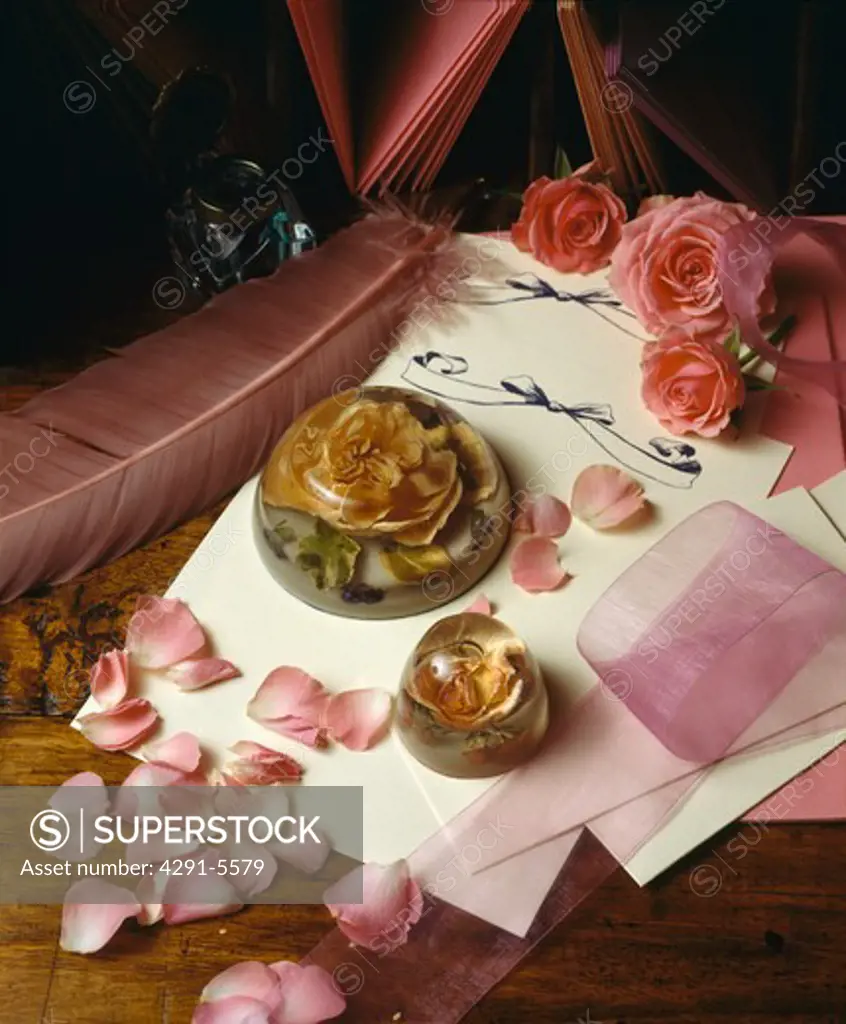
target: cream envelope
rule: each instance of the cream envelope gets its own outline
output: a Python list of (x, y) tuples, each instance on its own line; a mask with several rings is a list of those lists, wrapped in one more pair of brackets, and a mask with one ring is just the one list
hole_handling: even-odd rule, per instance
[[(616, 455), (648, 471), (643, 482), (656, 511), (651, 523), (635, 531), (606, 537), (576, 523), (560, 545), (562, 560), (575, 579), (558, 593), (530, 596), (513, 586), (504, 557), (482, 584), (500, 615), (523, 636), (540, 660), (549, 684), (576, 698), (595, 682), (575, 650), (574, 637), (580, 620), (607, 585), (672, 526), (703, 505), (726, 497), (768, 517), (760, 502), (778, 477), (790, 449), (754, 435), (734, 442), (694, 441), (695, 456), (675, 444), (663, 460), (649, 442), (662, 432), (641, 406), (638, 394), (640, 344), (628, 335), (634, 323), (612, 305), (603, 305), (604, 277), (561, 276), (515, 251), (509, 243), (478, 240), (481, 261), (493, 246), (515, 275), (535, 274), (557, 290), (554, 297), (467, 308), (464, 323), (450, 328), (437, 323), (413, 332), (369, 380), (378, 384), (404, 384), (409, 376), (435, 388), (457, 386), (460, 397), (492, 396), (504, 404), (480, 405), (450, 400), (494, 445), (504, 462), (515, 491), (540, 480), (551, 491), (567, 498), (578, 470), (597, 462), (613, 463)], [(489, 786), (488, 782), (449, 780), (433, 774), (410, 759), (394, 736), (369, 753), (310, 751), (263, 729), (245, 717), (246, 704), (270, 669), (285, 664), (301, 666), (334, 690), (369, 686), (396, 687), (406, 657), (422, 633), (441, 616), (462, 610), (473, 595), (410, 619), (375, 622), (335, 618), (301, 604), (281, 589), (263, 568), (252, 538), (253, 480), (241, 490), (167, 592), (188, 602), (223, 654), (240, 666), (244, 677), (195, 693), (181, 693), (161, 676), (142, 679), (142, 691), (160, 711), (166, 734), (189, 729), (219, 759), (236, 740), (253, 739), (286, 750), (306, 765), (306, 784), (362, 786), (365, 806), (364, 858), (385, 863), (406, 855)], [(819, 748), (797, 756), (798, 764), (777, 760), (738, 789), (746, 794), (735, 808), (716, 801), (700, 810), (696, 827), (707, 837), (819, 756)], [(783, 498), (778, 526), (824, 555), (844, 557), (845, 546), (808, 496)], [(667, 845), (641, 851), (637, 877), (643, 882), (665, 867), (686, 843), (691, 824), (674, 820), (658, 837)], [(507, 287), (487, 293), (494, 299), (522, 297), (528, 293)], [(413, 357), (428, 351), (442, 353), (424, 365)], [(698, 477), (677, 467), (699, 461)], [(493, 387), (493, 392), (467, 392), (467, 384)], [(448, 379), (432, 371), (446, 366), (456, 371)], [(538, 902), (547, 889), (538, 883)]]
[(843, 537), (846, 539), (846, 469), (810, 491), (814, 499)]

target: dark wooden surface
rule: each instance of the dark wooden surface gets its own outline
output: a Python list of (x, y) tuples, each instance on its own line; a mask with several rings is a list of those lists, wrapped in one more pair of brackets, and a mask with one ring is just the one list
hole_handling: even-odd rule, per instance
[[(468, 1019), (472, 1024), (576, 1024), (842, 1024), (846, 1018), (846, 825), (774, 825), (763, 831), (734, 825), (645, 890), (619, 871), (487, 997)], [(0, 906), (0, 1024), (188, 1024), (201, 987), (218, 971), (240, 959), (300, 958), (331, 925), (323, 907), (251, 907), (234, 916), (172, 928), (126, 925), (105, 951), (87, 958), (59, 950), (60, 907)], [(0, 609), (0, 784), (58, 784), (77, 771), (94, 770), (109, 783), (119, 783), (133, 764), (129, 757), (98, 752), (67, 725), (84, 698), (88, 669), (103, 648), (121, 640), (128, 615), (139, 593), (162, 593), (213, 522), (220, 507), (115, 562), (51, 591), (20, 599)], [(70, 359), (34, 362), (30, 369), (0, 372), (0, 409), (12, 410), (38, 389), (55, 384), (97, 352), (97, 334)], [(711, 868), (710, 882), (695, 869), (704, 864)]]

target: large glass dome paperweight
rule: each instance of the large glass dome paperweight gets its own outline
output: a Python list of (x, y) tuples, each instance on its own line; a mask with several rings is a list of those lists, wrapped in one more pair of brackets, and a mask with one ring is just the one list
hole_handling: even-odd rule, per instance
[(494, 564), (507, 539), (510, 523), (510, 488), (500, 462), (486, 441), (461, 417), (444, 404), (408, 390), (387, 386), (340, 392), (310, 408), (291, 425), (274, 450), (257, 487), (255, 516), (256, 540), (265, 565), (284, 588), (308, 604), (339, 615), (363, 618), (395, 618), (433, 609), (472, 588)]

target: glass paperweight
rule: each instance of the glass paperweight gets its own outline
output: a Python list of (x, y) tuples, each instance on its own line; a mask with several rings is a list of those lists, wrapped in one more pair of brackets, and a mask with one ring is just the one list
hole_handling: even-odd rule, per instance
[(476, 584), (493, 565), (506, 542), (510, 526), (510, 488), (500, 462), (485, 440), (461, 417), (445, 405), (419, 393), (392, 387), (372, 387), (338, 393), (310, 408), (291, 425), (274, 450), (257, 487), (255, 515), (256, 540), (264, 563), (283, 587), (308, 604), (339, 615), (361, 618), (394, 618), (423, 612), (461, 595)]
[(548, 727), (548, 697), (537, 663), (523, 641), (510, 628), (488, 614), (464, 613), (441, 619), (424, 634), (405, 666), (397, 706), (397, 729), (407, 749), (421, 763), (443, 775), (465, 778), (495, 776), (523, 764), (536, 752)]

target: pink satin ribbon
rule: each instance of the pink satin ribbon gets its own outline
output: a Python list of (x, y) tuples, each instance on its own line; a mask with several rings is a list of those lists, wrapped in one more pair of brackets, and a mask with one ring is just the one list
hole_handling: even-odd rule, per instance
[(831, 252), (846, 276), (846, 226), (810, 218), (794, 217), (777, 218), (763, 217), (733, 227), (721, 237), (718, 246), (718, 266), (720, 285), (726, 309), (738, 320), (743, 341), (761, 357), (786, 372), (815, 383), (833, 394), (840, 404), (846, 406), (846, 360), (817, 361), (797, 358), (780, 351), (765, 338), (759, 325), (757, 304), (778, 251), (796, 235), (805, 234)]
[[(335, 929), (308, 957), (335, 973), (337, 984), (349, 997), (350, 1021), (398, 1020), (408, 1024), (454, 1024), (550, 930), (566, 918), (575, 906), (644, 845), (716, 761), (766, 750), (846, 726), (846, 689), (841, 670), (846, 658), (846, 576), (739, 506), (723, 501), (699, 511), (669, 533), (617, 580), (588, 614), (579, 632), (579, 649), (600, 675), (600, 683), (569, 710), (560, 709), (543, 750), (527, 766), (505, 777), (410, 856), (410, 868), (429, 897), (423, 919), (412, 929), (407, 945), (389, 951), (390, 928), (380, 954), (355, 948)], [(723, 590), (707, 583), (715, 577), (726, 583)]]

